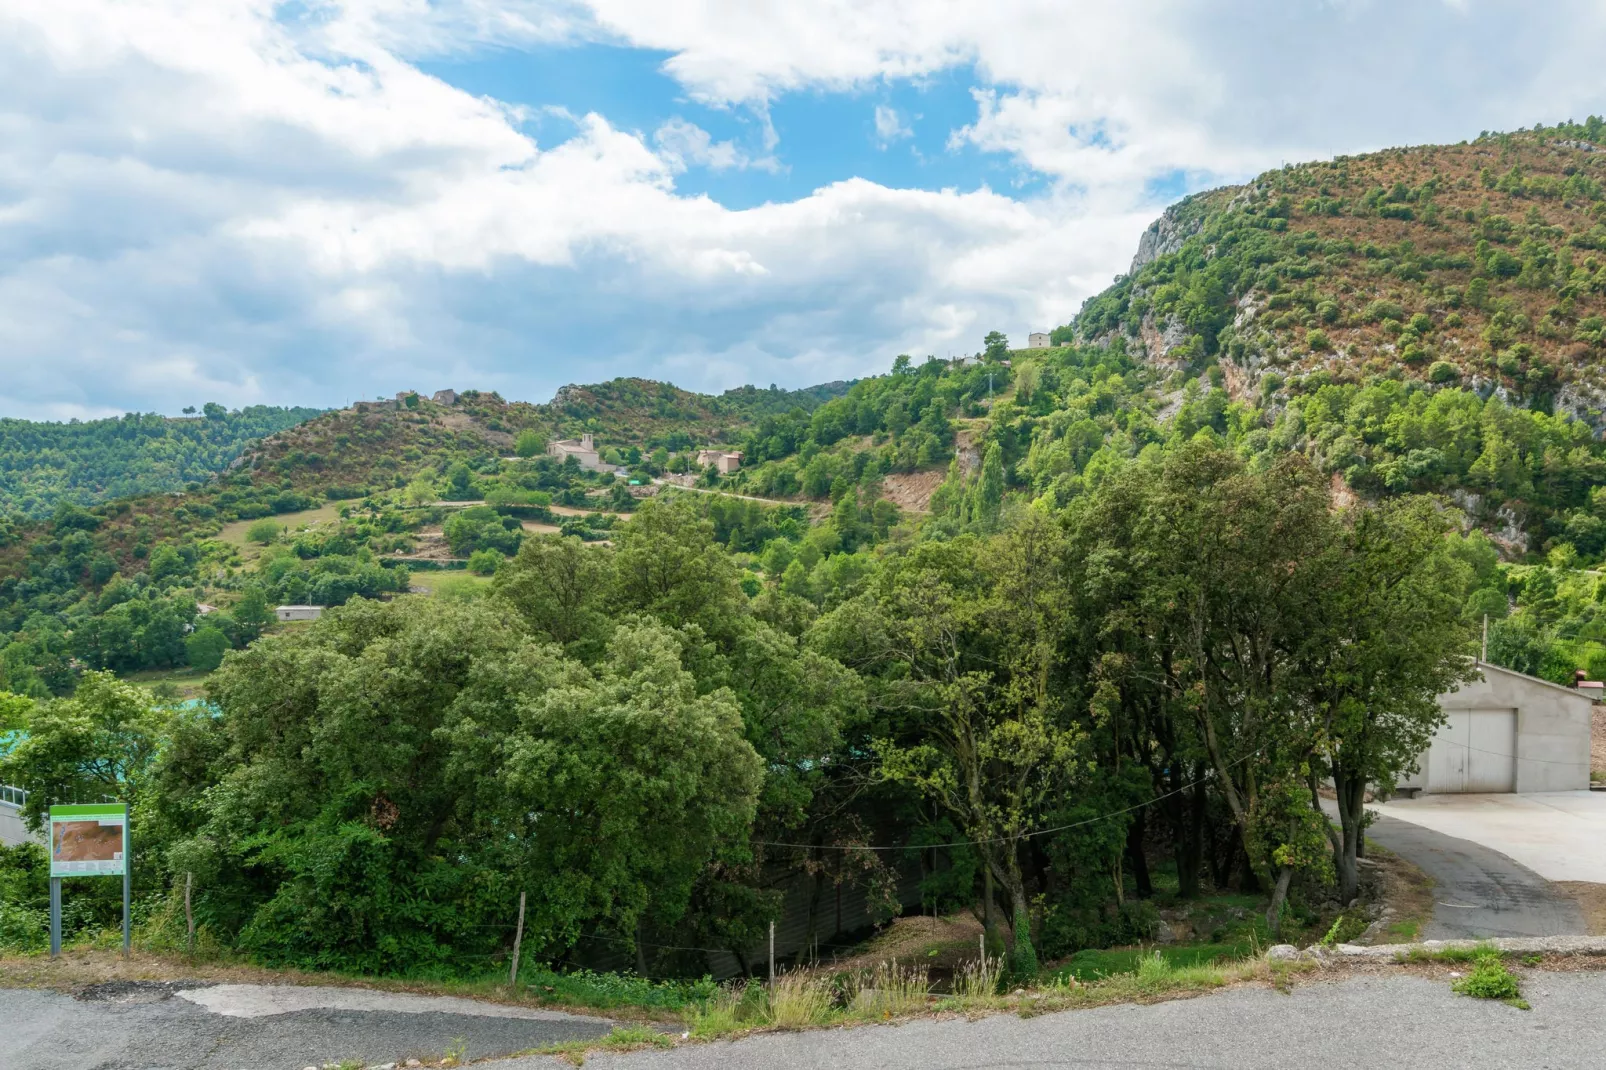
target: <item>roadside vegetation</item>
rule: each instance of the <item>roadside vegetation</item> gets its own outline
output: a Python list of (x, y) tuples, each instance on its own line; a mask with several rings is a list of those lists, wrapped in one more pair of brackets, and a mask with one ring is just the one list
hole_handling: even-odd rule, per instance
[[(467, 391), (450, 408), (421, 398), (322, 416), (266, 441), (233, 470), (182, 495), (125, 499), (10, 523), (0, 542), (0, 782), (29, 791), (24, 817), (38, 830), (51, 802), (126, 799), (133, 811), (135, 915), (143, 948), (210, 961), (472, 987), (499, 985), (519, 940), (519, 991), (555, 1003), (685, 1017), (694, 1035), (893, 1018), (919, 1010), (1048, 1009), (1270, 977), (1257, 953), (1269, 943), (1409, 939), (1421, 919), (1410, 911), (1377, 923), (1367, 907), (1387, 873), (1362, 861), (1366, 791), (1389, 789), (1425, 748), (1441, 718), (1435, 696), (1468, 678), (1485, 619), (1491, 660), (1556, 680), (1606, 665), (1606, 511), (1606, 446), (1561, 398), (1570, 380), (1523, 302), (1554, 299), (1572, 347), (1598, 302), (1590, 242), (1601, 202), (1591, 160), (1567, 174), (1547, 134), (1517, 138), (1493, 186), (1366, 178), (1508, 153), (1502, 140), (1420, 155), (1274, 172), (1242, 192), (1189, 202), (1177, 217), (1199, 230), (1090, 304), (1049, 350), (1013, 351), (996, 331), (967, 362), (898, 360), (886, 376), (798, 393), (745, 389), (714, 400), (635, 380), (566, 389), (547, 407)], [(44, 852), (28, 844), (0, 854), (0, 951), (36, 956), (44, 945)], [(904, 915), (968, 915), (976, 928), (961, 945), (832, 967), (872, 929)], [(107, 941), (121, 904), (112, 882), (72, 881), (64, 927), (76, 947)], [(1395, 226), (1427, 228), (1436, 246), (1500, 232), (1467, 256), (1364, 244)], [(589, 431), (611, 470), (589, 471), (545, 454), (548, 438)], [(1508, 233), (1462, 196), (1532, 199), (1540, 217)], [(739, 473), (695, 467), (697, 446), (740, 446)], [(277, 603), (328, 606), (320, 621), (280, 625)], [(1525, 344), (1499, 395), (1473, 382)], [(918, 474), (930, 495), (906, 510), (887, 489)], [(1290, 221), (1357, 232), (1308, 244)], [(775, 984), (765, 984), (771, 926), (782, 930)], [(1289, 355), (1289, 337), (1334, 359)]]

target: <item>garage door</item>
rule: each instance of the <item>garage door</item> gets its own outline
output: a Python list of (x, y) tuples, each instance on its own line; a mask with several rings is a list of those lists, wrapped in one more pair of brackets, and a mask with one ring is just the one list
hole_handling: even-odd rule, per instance
[(1449, 719), (1436, 736), (1429, 753), (1429, 790), (1433, 792), (1473, 792), (1488, 793), (1513, 792), (1516, 786), (1516, 733), (1517, 711), (1508, 709), (1447, 711)]

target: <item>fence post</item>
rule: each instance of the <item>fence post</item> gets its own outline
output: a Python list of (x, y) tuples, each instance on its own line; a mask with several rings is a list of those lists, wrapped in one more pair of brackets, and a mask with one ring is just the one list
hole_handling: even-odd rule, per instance
[(769, 949), (768, 964), (769, 980), (772, 986), (775, 979), (775, 922), (772, 920), (769, 924)]
[(526, 892), (521, 891), (510, 975), (510, 985), (516, 989), (518, 972), (523, 923), (525, 914)]
[(195, 927), (192, 909), (191, 895), (193, 871), (186, 871), (185, 895), (184, 902), (187, 926), (187, 948), (189, 953), (193, 955), (195, 939)]

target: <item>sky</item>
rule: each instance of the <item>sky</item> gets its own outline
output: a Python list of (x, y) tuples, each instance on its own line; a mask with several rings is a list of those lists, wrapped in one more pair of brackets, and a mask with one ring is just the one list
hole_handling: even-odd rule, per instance
[(1128, 265), (1142, 229), (1172, 200), (1293, 162), (1606, 113), (1606, 0), (656, 0), (4, 0), (0, 27), (0, 415), (59, 420), (220, 403), (337, 405), (407, 389), (495, 389), (507, 398), (545, 402), (563, 384), (637, 375), (709, 392), (749, 383), (793, 387), (884, 372), (896, 355), (973, 353), (994, 328), (1015, 338), (1063, 323)]

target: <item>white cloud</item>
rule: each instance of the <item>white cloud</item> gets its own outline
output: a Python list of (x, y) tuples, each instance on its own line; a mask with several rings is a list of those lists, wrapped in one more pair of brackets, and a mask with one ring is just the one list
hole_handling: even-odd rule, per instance
[(709, 133), (692, 122), (676, 117), (660, 126), (653, 136), (660, 154), (674, 171), (683, 171), (692, 166), (701, 166), (716, 171), (756, 169), (773, 172), (780, 170), (780, 163), (772, 154), (754, 159), (732, 141), (715, 141)]
[(897, 140), (912, 136), (913, 130), (904, 122), (896, 109), (879, 103), (874, 110), (874, 124), (877, 143), (884, 148)]
[[(0, 8), (0, 412), (50, 415), (219, 400), (335, 403), (410, 386), (477, 386), (535, 398), (565, 381), (648, 373), (704, 389), (774, 381), (795, 384), (879, 370), (896, 353), (971, 351), (993, 326), (1017, 333), (1063, 322), (1129, 260), (1136, 235), (1156, 211), (1154, 181), (1223, 182), (1282, 161), (1606, 110), (1597, 56), (1606, 24), (1600, 3), (1560, 0), (1538, 9), (1509, 0), (1354, 0), (1306, 6), (1259, 0), (1208, 9), (1182, 0), (998, 0), (988, 6), (954, 0), (826, 0), (806, 5), (769, 0), (314, 0), (289, 18), (277, 0), (14, 0)], [(977, 72), (974, 112), (953, 120), (952, 147), (999, 154), (1047, 180), (1033, 196), (891, 188), (846, 175), (804, 197), (736, 210), (677, 188), (694, 168), (722, 174), (780, 168), (770, 107), (788, 93), (874, 88), (971, 63)], [(688, 100), (752, 111), (765, 132), (760, 155), (678, 117), (645, 134), (581, 113), (553, 144), (532, 136), (519, 109), (456, 89), (418, 69), (417, 58), (580, 41), (662, 49)], [(884, 104), (873, 115), (880, 144), (907, 135), (907, 117)]]

